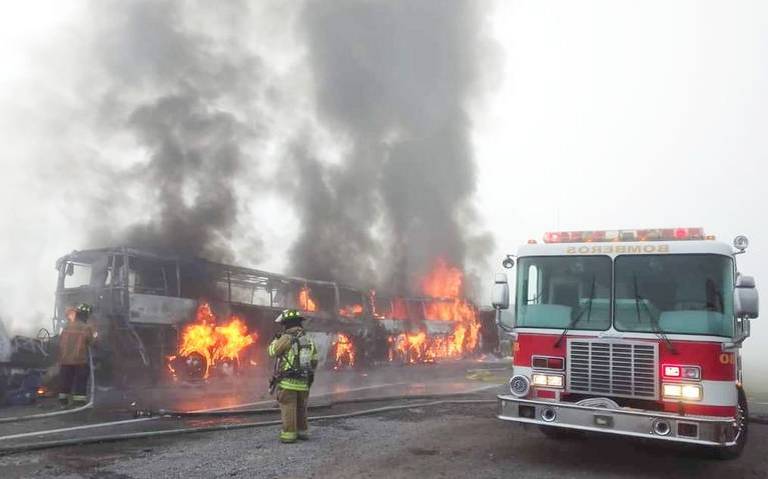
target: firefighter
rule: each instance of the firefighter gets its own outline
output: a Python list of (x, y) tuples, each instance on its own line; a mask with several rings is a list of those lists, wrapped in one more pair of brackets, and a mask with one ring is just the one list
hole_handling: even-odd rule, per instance
[(283, 332), (277, 335), (270, 344), (268, 348), (269, 357), (275, 358), (275, 373), (270, 383), (270, 391), (274, 392), (276, 387), (277, 399), (280, 406), (282, 422), (281, 443), (293, 443), (297, 440), (308, 440), (307, 406), (310, 387), (314, 379), (314, 372), (318, 363), (318, 356), (315, 344), (306, 334), (303, 325), (304, 319), (297, 310), (284, 310), (277, 318), (275, 322), (283, 326)]
[(90, 369), (88, 356), (90, 347), (95, 339), (96, 335), (92, 327), (86, 323), (92, 312), (92, 307), (87, 304), (81, 304), (67, 311), (68, 321), (59, 338), (60, 358), (60, 390), (58, 398), (62, 408), (71, 405), (84, 405), (87, 400), (86, 392)]

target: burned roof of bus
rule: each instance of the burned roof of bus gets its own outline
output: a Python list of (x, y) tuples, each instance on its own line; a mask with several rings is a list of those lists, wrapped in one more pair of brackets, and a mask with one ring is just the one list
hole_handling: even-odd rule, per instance
[[(160, 261), (174, 261), (184, 264), (196, 264), (227, 275), (231, 281), (251, 284), (256, 283), (280, 282), (291, 283), (305, 283), (324, 286), (335, 286), (343, 290), (362, 293), (366, 290), (328, 280), (311, 279), (269, 272), (257, 269), (214, 262), (203, 258), (186, 256), (154, 250), (124, 246), (114, 246), (84, 250), (74, 250), (70, 253), (59, 258), (56, 263), (57, 270), (64, 263), (69, 262), (90, 264), (109, 255), (125, 255)], [(424, 296), (413, 296), (409, 295), (401, 298), (410, 301), (427, 301), (431, 302), (452, 301), (452, 298), (443, 298)], [(385, 300), (401, 296), (397, 295), (377, 292), (377, 296)]]

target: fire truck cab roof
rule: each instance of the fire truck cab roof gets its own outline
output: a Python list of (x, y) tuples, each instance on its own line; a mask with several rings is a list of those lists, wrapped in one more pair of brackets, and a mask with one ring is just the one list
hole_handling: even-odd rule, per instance
[(623, 242), (601, 243), (584, 243), (530, 244), (522, 245), (518, 250), (518, 257), (535, 256), (568, 256), (601, 255), (613, 257), (624, 254), (714, 254), (728, 256), (733, 256), (733, 250), (731, 246), (721, 241), (700, 241), (672, 242), (659, 241), (655, 242)]

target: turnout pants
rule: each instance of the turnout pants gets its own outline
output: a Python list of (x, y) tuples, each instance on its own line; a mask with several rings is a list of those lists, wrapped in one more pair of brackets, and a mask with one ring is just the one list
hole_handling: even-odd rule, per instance
[(295, 442), (298, 438), (305, 439), (308, 437), (307, 410), (309, 391), (297, 391), (278, 388), (277, 393), (277, 399), (280, 406), (282, 422), (282, 431), (279, 438), (283, 442)]
[(67, 401), (71, 398), (73, 402), (80, 402), (85, 403), (87, 400), (87, 386), (90, 373), (90, 368), (88, 364), (81, 365), (60, 365), (60, 385), (59, 400), (63, 401)]

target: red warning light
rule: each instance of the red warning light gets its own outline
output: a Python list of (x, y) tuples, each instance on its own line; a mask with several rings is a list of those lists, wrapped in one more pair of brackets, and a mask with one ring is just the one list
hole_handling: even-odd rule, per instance
[(558, 243), (561, 241), (560, 236), (558, 233), (554, 232), (546, 232), (544, 238), (544, 242), (547, 243)]
[(705, 236), (703, 228), (674, 228), (652, 229), (624, 230), (596, 231), (570, 231), (548, 232), (544, 234), (544, 243), (569, 243), (592, 242), (606, 242), (661, 241), (702, 240), (710, 236)]

